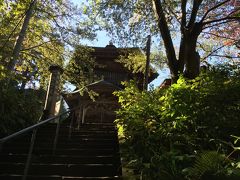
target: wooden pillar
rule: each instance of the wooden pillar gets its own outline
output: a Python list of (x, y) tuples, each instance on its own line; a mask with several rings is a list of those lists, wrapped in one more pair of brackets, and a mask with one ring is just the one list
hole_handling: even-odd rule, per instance
[(82, 124), (82, 118), (83, 108), (81, 104), (78, 110), (77, 121), (77, 123), (78, 131), (79, 129)]
[(48, 118), (55, 116), (56, 114), (55, 110), (57, 101), (61, 100), (60, 99), (60, 93), (59, 89), (60, 83), (60, 76), (63, 72), (63, 70), (60, 66), (56, 65), (52, 65), (51, 67), (50, 65), (49, 71), (51, 72), (50, 77), (47, 93), (45, 102), (44, 113), (45, 113), (45, 117)]

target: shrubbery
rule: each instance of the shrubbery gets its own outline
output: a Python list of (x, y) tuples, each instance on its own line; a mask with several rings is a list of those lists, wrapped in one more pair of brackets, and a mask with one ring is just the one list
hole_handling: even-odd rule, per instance
[[(118, 115), (116, 122), (119, 128), (123, 153), (130, 166), (134, 165), (135, 170), (142, 173), (142, 177), (146, 179), (190, 179), (194, 176), (191, 173), (194, 166), (195, 158), (206, 155), (209, 152), (215, 151), (217, 155), (225, 157), (222, 163), (222, 167), (236, 170), (236, 166), (229, 165), (234, 162), (229, 158), (237, 157), (235, 152), (229, 157), (226, 156), (233, 150), (229, 145), (232, 140), (231, 135), (240, 136), (240, 76), (239, 69), (228, 66), (223, 66), (212, 69), (193, 80), (187, 80), (181, 77), (177, 83), (165, 90), (161, 89), (151, 90), (147, 92), (141, 92), (135, 87), (133, 82), (126, 84), (126, 90), (114, 93), (119, 97), (121, 108), (117, 113)], [(216, 172), (220, 169), (201, 173), (193, 179), (204, 177), (204, 175), (220, 175)], [(224, 171), (225, 173), (220, 176), (232, 176), (232, 174)], [(207, 165), (203, 163), (203, 166)]]
[(30, 89), (20, 90), (18, 86), (18, 82), (16, 78), (12, 79), (2, 78), (4, 79), (0, 79), (0, 107), (0, 137), (10, 134), (16, 131), (33, 124), (37, 122), (42, 112), (45, 92), (42, 90), (36, 90)]

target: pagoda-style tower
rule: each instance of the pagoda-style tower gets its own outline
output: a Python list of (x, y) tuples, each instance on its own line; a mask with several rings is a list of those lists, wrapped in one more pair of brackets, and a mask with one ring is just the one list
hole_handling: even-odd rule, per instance
[[(77, 122), (78, 126), (82, 123), (87, 122), (102, 123), (113, 122), (115, 119), (115, 112), (119, 107), (116, 97), (112, 93), (117, 90), (121, 90), (123, 87), (121, 84), (122, 81), (129, 81), (134, 78), (137, 81), (139, 88), (142, 88), (144, 74), (140, 73), (133, 73), (128, 69), (123, 64), (116, 61), (123, 52), (140, 51), (140, 49), (136, 48), (117, 48), (111, 44), (104, 47), (90, 47), (95, 50), (90, 54), (95, 58), (96, 63), (100, 65), (94, 68), (94, 74), (102, 79), (87, 85), (88, 90), (92, 90), (98, 94), (94, 101), (90, 98), (88, 93), (84, 93), (84, 95), (80, 95), (79, 90), (63, 95), (69, 107), (72, 108), (78, 107), (79, 108), (75, 115), (77, 118)], [(149, 81), (150, 82), (158, 76), (158, 74), (151, 71)]]

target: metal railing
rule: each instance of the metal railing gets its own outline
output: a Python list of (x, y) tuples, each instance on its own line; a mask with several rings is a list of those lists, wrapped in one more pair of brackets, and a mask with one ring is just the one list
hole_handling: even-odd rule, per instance
[(61, 118), (65, 115), (70, 114), (68, 113), (73, 113), (72, 115), (70, 124), (69, 129), (69, 139), (71, 136), (73, 123), (73, 119), (75, 111), (78, 108), (73, 108), (75, 109), (72, 109), (62, 113), (61, 114), (51, 118), (45, 119), (47, 120), (42, 120), (43, 115), (42, 115), (37, 124), (31, 126), (21, 130), (15, 133), (1, 139), (0, 140), (0, 152), (1, 152), (5, 142), (11, 141), (11, 140), (16, 138), (27, 134), (28, 133), (32, 132), (32, 134), (28, 152), (27, 159), (25, 164), (24, 173), (22, 179), (22, 180), (26, 180), (31, 162), (33, 151), (34, 146), (38, 129), (43, 126), (50, 122), (52, 122), (55, 120), (57, 120), (57, 124), (55, 134), (52, 151), (53, 156), (55, 154), (56, 148), (58, 142), (59, 130), (60, 130)]

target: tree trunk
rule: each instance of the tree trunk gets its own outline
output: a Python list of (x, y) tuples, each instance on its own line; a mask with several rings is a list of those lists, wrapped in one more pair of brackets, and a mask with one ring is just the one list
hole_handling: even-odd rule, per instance
[(199, 75), (200, 71), (200, 57), (197, 51), (196, 50), (196, 41), (191, 39), (186, 38), (189, 39), (184, 41), (184, 45), (181, 46), (179, 56), (178, 64), (178, 68), (180, 73), (184, 73), (184, 76), (190, 79), (193, 79)]
[[(199, 54), (196, 50), (197, 40), (202, 28), (201, 24), (199, 24), (195, 23), (193, 27), (189, 29), (184, 32), (183, 37), (181, 43), (179, 57), (179, 63), (183, 62), (185, 67), (184, 74), (184, 76), (190, 79), (193, 79), (199, 75), (200, 71), (200, 58)], [(183, 66), (180, 65), (179, 68), (182, 68), (178, 71), (182, 70)]]
[(182, 34), (182, 35), (180, 43), (179, 55), (178, 64), (178, 70), (180, 74), (182, 74), (184, 70), (184, 64), (185, 50), (184, 51), (185, 47), (185, 37), (183, 33)]
[(19, 57), (20, 52), (22, 47), (23, 42), (26, 35), (26, 32), (29, 25), (30, 19), (31, 19), (34, 8), (37, 2), (37, 0), (33, 0), (30, 4), (30, 5), (26, 13), (23, 24), (21, 28), (21, 30), (15, 44), (12, 55), (8, 64), (8, 69), (12, 71), (14, 71), (14, 68), (17, 62), (17, 60)]
[(171, 73), (172, 81), (175, 83), (177, 80), (179, 75), (178, 74), (178, 62), (176, 56), (174, 47), (169, 28), (168, 27), (166, 19), (164, 14), (162, 5), (160, 0), (153, 0), (154, 9), (155, 11), (158, 22), (158, 26), (163, 40), (166, 51), (166, 55), (168, 60), (168, 65)]
[(185, 63), (185, 67), (184, 76), (190, 79), (193, 79), (199, 75), (200, 71), (200, 58), (199, 54), (196, 50), (196, 49), (195, 45), (191, 42), (187, 42), (185, 47), (186, 53), (185, 53), (186, 55), (184, 59)]
[(148, 86), (148, 78), (149, 74), (150, 60), (150, 51), (151, 41), (151, 37), (149, 34), (148, 37), (146, 48), (147, 46), (146, 50), (147, 48), (146, 53), (146, 64), (144, 77), (143, 90), (146, 90), (147, 92)]

